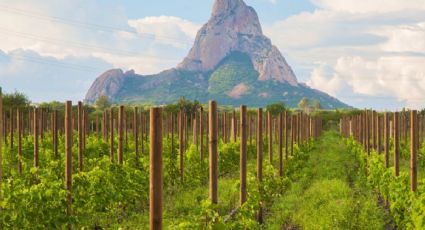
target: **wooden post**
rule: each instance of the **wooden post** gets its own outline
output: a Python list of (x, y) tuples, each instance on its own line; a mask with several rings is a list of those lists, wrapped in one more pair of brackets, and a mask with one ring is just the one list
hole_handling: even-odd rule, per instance
[(182, 183), (184, 179), (184, 123), (185, 125), (184, 119), (184, 115), (183, 110), (180, 110), (179, 117), (179, 149), (180, 167), (180, 179)]
[(200, 156), (202, 162), (204, 158), (204, 153), (203, 138), (204, 130), (203, 113), (203, 109), (201, 106), (200, 110), (199, 119), (200, 138)]
[(370, 155), (370, 112), (368, 111), (366, 111), (366, 146), (367, 154)]
[(151, 108), (150, 111), (150, 194), (150, 230), (162, 230), (162, 208), (163, 192), (163, 188), (162, 147), (162, 108)]
[(53, 112), (53, 144), (54, 154), (56, 158), (58, 155), (58, 112), (59, 111), (55, 110)]
[(231, 126), (232, 130), (232, 142), (236, 142), (237, 132), (236, 118), (236, 114), (235, 110), (233, 110), (232, 117), (232, 122)]
[(270, 111), (267, 111), (267, 118), (268, 142), (268, 149), (269, 161), (271, 165), (273, 162), (273, 150), (272, 133), (272, 115)]
[(123, 144), (124, 138), (124, 106), (121, 105), (119, 108), (118, 121), (118, 133), (119, 137), (118, 146), (118, 164), (122, 165), (123, 163), (123, 148), (124, 142)]
[(385, 167), (388, 168), (389, 166), (389, 150), (390, 130), (389, 123), (388, 112), (385, 112), (384, 117), (384, 147), (385, 163)]
[(96, 136), (99, 137), (100, 132), (100, 128), (99, 125), (100, 127), (99, 118), (99, 114), (96, 114), (95, 128), (96, 130)]
[(38, 114), (39, 116), (39, 108), (34, 108), (34, 136), (33, 134), (34, 142), (34, 167), (38, 167), (39, 165), (39, 123), (40, 125)]
[[(246, 114), (247, 108), (245, 105), (241, 105), (240, 108), (240, 162), (240, 205), (243, 205), (246, 201), (247, 197), (247, 193), (246, 189), (247, 185), (246, 177), (247, 169), (247, 135), (246, 130), (247, 126), (246, 121)], [(237, 125), (235, 123), (236, 118), (234, 114), (233, 121), (233, 125)], [(236, 136), (235, 131), (234, 129), (233, 131), (233, 135)], [(235, 141), (235, 138), (232, 140)]]
[(78, 127), (78, 157), (79, 167), (79, 171), (83, 171), (83, 135), (84, 131), (83, 120), (83, 110), (82, 103), (80, 100), (78, 103), (78, 109), (77, 113), (78, 113), (77, 119)]
[(198, 121), (196, 114), (196, 110), (193, 117), (192, 126), (192, 132), (193, 140), (193, 144), (196, 145), (196, 148), (199, 149), (198, 146), (199, 148), (198, 141), (198, 135), (197, 137), (198, 132), (198, 128), (197, 126), (198, 122), (197, 119)]
[(399, 151), (400, 133), (399, 116), (399, 112), (395, 112), (394, 115), (394, 164), (395, 176), (399, 176), (399, 157), (400, 151)]
[(288, 144), (289, 128), (289, 124), (288, 120), (289, 120), (288, 112), (286, 110), (284, 113), (285, 119), (284, 117), (285, 137), (285, 159), (288, 160)]
[(411, 137), (410, 152), (410, 171), (411, 187), (411, 191), (415, 192), (417, 189), (417, 142), (416, 144), (417, 138), (417, 111), (413, 109), (410, 113), (410, 133)]
[(282, 178), (283, 174), (283, 122), (283, 113), (280, 113), (279, 116), (279, 120), (278, 125), (279, 125), (278, 129), (279, 135), (278, 134), (279, 142), (279, 174)]
[(107, 112), (105, 111), (103, 112), (102, 123), (102, 128), (103, 138), (106, 143), (107, 141), (108, 134), (107, 125)]
[(114, 116), (113, 109), (112, 107), (109, 111), (109, 121), (110, 127), (109, 125), (110, 132), (110, 136), (109, 134), (110, 140), (110, 162), (113, 163), (114, 161), (114, 125), (113, 118)]
[(23, 126), (22, 128), (23, 122), (23, 113), (18, 108), (17, 110), (17, 123), (18, 141), (18, 164), (17, 166), (19, 174), (22, 174), (22, 162), (23, 158), (22, 153), (22, 132)]
[(141, 153), (143, 156), (144, 150), (144, 134), (146, 137), (145, 132), (145, 116), (142, 110), (140, 115), (141, 125)]
[[(65, 182), (67, 193), (67, 207), (66, 212), (67, 216), (71, 216), (72, 214), (72, 158), (72, 138), (73, 134), (72, 117), (72, 103), (71, 101), (67, 101), (65, 105)], [(68, 229), (72, 229), (71, 225), (68, 225)]]
[(291, 138), (290, 151), (292, 157), (294, 153), (293, 152), (294, 148), (295, 134), (295, 117), (293, 114), (291, 117)]
[(214, 101), (210, 101), (209, 104), (209, 164), (209, 196), (213, 204), (218, 204), (218, 195), (217, 191), (218, 187), (218, 166), (217, 143), (217, 131), (218, 127), (217, 116), (217, 103)]
[(381, 154), (381, 118), (378, 113), (376, 117), (376, 128), (377, 142), (376, 151), (379, 153), (377, 154)]
[[(3, 98), (2, 89), (0, 86), (0, 190), (2, 189), (3, 173), (3, 154), (2, 150), (3, 140), (3, 132), (4, 128), (3, 119), (4, 119), (3, 114)], [(2, 200), (1, 196), (0, 199)]]
[(139, 140), (138, 134), (139, 130), (138, 115), (138, 108), (136, 107), (134, 107), (133, 116), (133, 134), (135, 145), (136, 160), (136, 164), (138, 164), (139, 160), (139, 145), (138, 138)]
[(376, 119), (377, 121), (376, 116), (376, 111), (373, 111), (372, 109), (371, 114), (371, 128), (372, 134), (371, 132), (372, 136), (372, 148), (376, 150), (376, 145), (377, 147), (376, 142), (377, 138), (376, 137)]
[(256, 134), (257, 141), (256, 139), (257, 145), (257, 179), (260, 183), (262, 180), (262, 169), (263, 153), (263, 149), (262, 124), (262, 118), (263, 112), (262, 108), (259, 108), (257, 111), (257, 136)]
[[(263, 148), (262, 125), (262, 121), (263, 111), (260, 107), (257, 111), (257, 122), (256, 135), (257, 155), (257, 180), (261, 185), (261, 183), (263, 179), (262, 171), (263, 155)], [(257, 220), (259, 223), (263, 223), (263, 218), (262, 203), (260, 200), (260, 205), (259, 210), (257, 216)]]
[(11, 108), (10, 111), (10, 120), (9, 118), (10, 122), (10, 147), (11, 151), (13, 151), (14, 145), (14, 117), (13, 108)]

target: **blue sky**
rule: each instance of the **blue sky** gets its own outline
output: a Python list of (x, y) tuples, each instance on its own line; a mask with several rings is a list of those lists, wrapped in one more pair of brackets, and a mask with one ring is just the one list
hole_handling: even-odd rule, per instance
[[(214, 0), (161, 0), (151, 1), (73, 0), (0, 0), (0, 85), (7, 93), (16, 90), (26, 92), (34, 102), (53, 100), (82, 100), (94, 79), (104, 71), (111, 68), (134, 69), (137, 73), (150, 74), (176, 66), (188, 52), (198, 30), (209, 18)], [(351, 105), (361, 108), (398, 109), (404, 107), (421, 108), (425, 106), (425, 31), (425, 2), (421, 0), (370, 0), (366, 1), (350, 0), (244, 0), (257, 11), (265, 33), (280, 50), (294, 70), (299, 81), (332, 95)]]
[[(198, 23), (205, 23), (209, 18), (211, 11), (211, 7), (214, 1), (212, 0), (200, 0), (202, 1), (186, 0), (173, 1), (169, 0), (158, 0), (153, 3), (147, 4), (142, 1), (127, 0), (118, 2), (111, 0), (101, 2), (104, 4), (108, 4), (121, 7), (131, 19), (136, 19), (142, 17), (156, 15), (174, 15)], [(260, 18), (263, 23), (270, 23), (304, 11), (312, 11), (316, 8), (309, 0), (285, 0), (273, 2), (266, 0), (247, 0), (246, 3), (255, 8)]]

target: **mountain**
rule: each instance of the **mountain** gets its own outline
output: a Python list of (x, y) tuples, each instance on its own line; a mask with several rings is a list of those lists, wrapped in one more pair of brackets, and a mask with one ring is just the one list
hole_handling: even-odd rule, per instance
[(124, 72), (119, 69), (109, 70), (97, 78), (86, 95), (86, 102), (93, 103), (100, 95), (105, 95), (115, 102), (124, 102), (128, 103), (147, 102), (155, 104), (164, 104), (174, 102), (183, 96), (192, 100), (196, 99), (203, 102), (213, 99), (217, 100), (220, 104), (236, 105), (245, 104), (249, 106), (263, 106), (275, 102), (282, 102), (293, 107), (304, 97), (319, 100), (323, 108), (343, 108), (349, 106), (322, 92), (310, 88), (304, 84), (299, 83), (294, 73), (280, 52), (263, 33), (258, 17), (254, 9), (246, 4), (241, 0), (216, 0), (213, 7), (211, 18), (198, 32), (193, 46), (182, 62), (173, 68), (154, 75), (140, 75), (132, 71)]

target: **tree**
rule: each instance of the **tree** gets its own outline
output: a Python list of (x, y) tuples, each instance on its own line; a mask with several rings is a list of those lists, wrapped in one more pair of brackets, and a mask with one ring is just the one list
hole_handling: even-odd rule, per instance
[(274, 116), (279, 114), (285, 111), (286, 110), (285, 106), (283, 102), (278, 103), (270, 104), (266, 106), (266, 110), (271, 112), (272, 116), (273, 114)]
[(165, 104), (164, 110), (167, 114), (171, 114), (176, 113), (174, 114), (178, 113), (179, 109), (179, 105), (177, 104), (167, 104), (166, 106)]
[(111, 104), (108, 97), (104, 95), (100, 96), (96, 101), (95, 104), (97, 109), (102, 110), (102, 111), (111, 106)]
[(44, 102), (39, 105), (40, 108), (51, 110), (58, 110), (63, 111), (65, 106), (63, 102), (55, 101), (51, 101), (53, 102)]
[(302, 98), (298, 104), (298, 107), (302, 109), (304, 109), (308, 107), (309, 106), (309, 102), (307, 98), (308, 97), (303, 97), (305, 98)]
[(196, 100), (192, 102), (191, 101), (186, 99), (185, 97), (181, 97), (177, 103), (179, 109), (180, 109), (185, 113), (189, 115), (190, 114), (194, 114), (201, 106), (200, 102)]
[(315, 99), (313, 103), (313, 105), (316, 110), (321, 109), (321, 105), (319, 100)]
[(16, 91), (13, 93), (7, 93), (3, 95), (3, 108), (4, 110), (8, 110), (11, 108), (20, 108), (28, 106), (31, 103), (27, 96), (23, 93)]

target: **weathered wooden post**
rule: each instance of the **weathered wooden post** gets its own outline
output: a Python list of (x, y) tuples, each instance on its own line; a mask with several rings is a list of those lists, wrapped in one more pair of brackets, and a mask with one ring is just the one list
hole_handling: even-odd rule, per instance
[(279, 124), (278, 130), (279, 134), (278, 136), (279, 142), (279, 175), (282, 176), (283, 176), (283, 122), (284, 124), (283, 117), (284, 119), (283, 114), (284, 113), (280, 113), (279, 116), (279, 120), (278, 124)]
[(54, 154), (56, 158), (58, 155), (58, 112), (59, 111), (55, 110), (53, 112), (53, 144)]
[(235, 110), (233, 110), (232, 117), (231, 123), (232, 122), (231, 126), (232, 130), (231, 134), (232, 142), (236, 142), (237, 132), (237, 126), (236, 121), (237, 121), (236, 117), (236, 113)]
[(107, 121), (108, 121), (107, 118), (107, 114), (106, 109), (103, 113), (102, 122), (102, 126), (103, 138), (105, 142), (107, 142), (108, 136)]
[[(65, 185), (67, 192), (67, 207), (66, 212), (67, 216), (71, 216), (72, 214), (72, 141), (73, 132), (72, 119), (72, 102), (68, 100), (65, 104)], [(72, 229), (72, 227), (69, 223), (68, 228), (68, 229)]]
[(411, 140), (410, 149), (410, 171), (411, 187), (411, 191), (415, 192), (417, 189), (417, 142), (416, 144), (417, 138), (417, 111), (415, 110), (411, 110), (410, 115), (410, 135)]
[(99, 114), (96, 114), (95, 126), (96, 132), (96, 137), (99, 137), (100, 131), (100, 125)]
[(34, 136), (33, 134), (34, 142), (34, 167), (38, 167), (39, 165), (39, 123), (40, 125), (38, 114), (39, 116), (39, 108), (34, 108)]
[(385, 167), (388, 168), (389, 166), (389, 148), (390, 132), (389, 121), (388, 112), (385, 112), (384, 117), (384, 147), (385, 163)]
[(121, 105), (119, 108), (118, 119), (118, 158), (118, 164), (122, 165), (123, 163), (123, 154), (124, 142), (123, 144), (124, 138), (124, 106)]
[(268, 141), (268, 149), (269, 161), (271, 165), (273, 162), (273, 152), (272, 131), (272, 116), (271, 111), (267, 111), (267, 117)]
[(133, 134), (135, 145), (136, 160), (136, 164), (138, 164), (139, 160), (139, 144), (138, 140), (139, 138), (138, 134), (139, 130), (138, 115), (138, 108), (136, 107), (134, 107), (133, 114)]
[(370, 130), (371, 132), (370, 127), (370, 112), (368, 111), (366, 111), (366, 146), (367, 154), (370, 155)]
[(285, 131), (285, 159), (288, 160), (288, 141), (289, 137), (288, 139), (289, 133), (289, 118), (288, 113), (286, 110), (284, 113), (285, 118), (284, 119), (285, 125), (284, 123)]
[[(262, 125), (262, 121), (263, 111), (260, 107), (257, 111), (257, 122), (256, 135), (257, 155), (257, 180), (260, 184), (261, 183), (263, 179), (262, 171), (263, 155), (263, 148)], [(260, 223), (264, 222), (263, 221), (262, 203), (260, 200), (260, 207), (257, 216), (257, 221)]]
[(3, 132), (4, 128), (3, 119), (4, 119), (3, 114), (3, 100), (2, 89), (0, 86), (0, 190), (2, 189), (3, 173), (3, 154), (2, 150), (3, 140)]
[[(246, 130), (247, 126), (246, 121), (246, 114), (247, 108), (245, 105), (241, 105), (240, 108), (240, 205), (243, 205), (246, 201), (247, 197), (247, 193), (246, 189), (247, 185), (247, 174), (247, 137)], [(233, 124), (236, 125), (234, 121), (236, 120), (236, 118), (234, 114), (233, 120)], [(236, 135), (235, 129), (234, 131), (233, 129), (234, 136)], [(232, 140), (235, 141), (235, 139)]]
[(203, 113), (203, 109), (201, 106), (200, 111), (199, 118), (200, 140), (200, 156), (202, 162), (204, 158), (204, 144), (203, 139), (204, 130)]
[(209, 104), (209, 196), (213, 204), (218, 204), (218, 192), (217, 194), (218, 186), (218, 165), (217, 142), (217, 131), (218, 127), (217, 116), (217, 103), (214, 101), (210, 101)]
[(262, 108), (259, 108), (257, 111), (257, 132), (256, 136), (257, 152), (257, 180), (261, 182), (262, 180), (262, 170), (263, 152), (263, 138), (262, 133), (263, 135), (262, 122), (263, 112)]
[(180, 179), (182, 183), (184, 180), (184, 140), (184, 124), (185, 126), (184, 117), (184, 113), (182, 109), (181, 109), (179, 113), (179, 147), (180, 173)]
[(399, 151), (400, 133), (400, 128), (399, 121), (400, 119), (399, 112), (395, 112), (394, 115), (394, 170), (395, 176), (399, 176), (399, 157), (400, 151)]
[(22, 159), (22, 132), (23, 126), (22, 128), (23, 122), (23, 113), (18, 108), (17, 110), (17, 123), (18, 141), (18, 166), (17, 164), (19, 174), (22, 174)]
[(14, 144), (14, 117), (13, 108), (11, 108), (10, 111), (10, 120), (9, 118), (10, 122), (10, 147), (13, 152)]
[(114, 161), (114, 121), (113, 117), (114, 117), (113, 109), (112, 107), (109, 111), (109, 122), (110, 136), (109, 134), (110, 140), (110, 162), (113, 163)]
[(371, 128), (372, 134), (371, 132), (372, 138), (372, 148), (376, 150), (377, 143), (376, 142), (377, 138), (376, 137), (376, 111), (373, 111), (372, 109), (371, 114)]
[(291, 117), (291, 138), (290, 151), (292, 157), (294, 153), (293, 151), (294, 149), (295, 133), (295, 117), (293, 114)]
[(151, 108), (150, 111), (150, 194), (150, 230), (162, 230), (162, 211), (163, 189), (163, 171), (162, 164), (163, 166), (162, 157), (162, 108)]
[(78, 127), (78, 157), (79, 167), (79, 171), (83, 171), (83, 137), (84, 128), (83, 123), (83, 110), (82, 103), (80, 100), (78, 103), (78, 115), (77, 119)]

